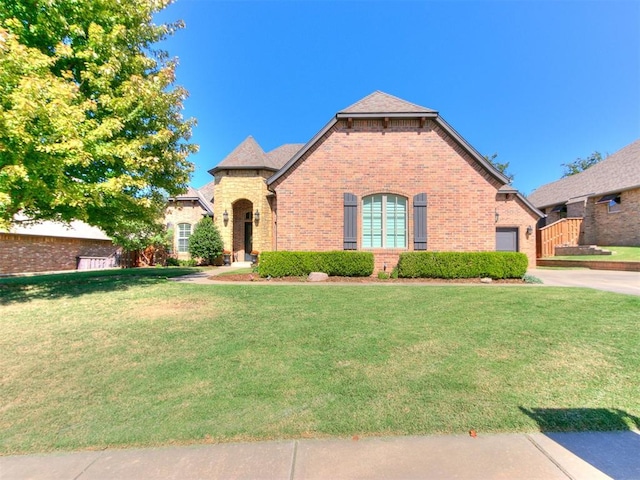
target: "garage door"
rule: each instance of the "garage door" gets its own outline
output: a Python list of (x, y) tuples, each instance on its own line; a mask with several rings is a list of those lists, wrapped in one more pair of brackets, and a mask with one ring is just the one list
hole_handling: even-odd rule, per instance
[(496, 228), (496, 251), (518, 251), (518, 227), (514, 228)]

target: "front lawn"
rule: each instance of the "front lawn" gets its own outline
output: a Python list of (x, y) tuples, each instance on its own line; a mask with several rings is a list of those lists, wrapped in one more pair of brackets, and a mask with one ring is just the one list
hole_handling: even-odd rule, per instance
[(547, 257), (545, 260), (560, 260), (591, 261), (612, 261), (635, 262), (640, 262), (640, 247), (605, 246), (601, 247), (606, 250), (610, 250), (613, 254), (609, 255), (583, 255)]
[(56, 450), (306, 437), (445, 433), (534, 431), (542, 427), (561, 430), (640, 428), (640, 298), (592, 290), (526, 286), (436, 286), (396, 285), (345, 286), (192, 284), (169, 282), (160, 268), (155, 276), (86, 276), (81, 283), (0, 280), (0, 452), (7, 454)]

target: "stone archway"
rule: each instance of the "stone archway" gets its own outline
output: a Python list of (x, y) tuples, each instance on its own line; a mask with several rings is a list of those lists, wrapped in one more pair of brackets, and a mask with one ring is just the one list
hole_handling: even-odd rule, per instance
[(239, 199), (233, 203), (233, 207), (232, 211), (233, 215), (233, 233), (232, 244), (234, 261), (251, 261), (251, 252), (253, 249), (253, 203), (246, 199)]

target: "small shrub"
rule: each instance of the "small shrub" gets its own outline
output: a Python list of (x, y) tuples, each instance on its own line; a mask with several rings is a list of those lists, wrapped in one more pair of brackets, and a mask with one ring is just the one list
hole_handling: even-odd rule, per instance
[(194, 259), (188, 259), (184, 260), (178, 260), (179, 266), (186, 267), (193, 267), (197, 266), (197, 261)]
[(177, 258), (173, 257), (167, 257), (166, 262), (166, 266), (180, 266), (179, 260)]
[(210, 217), (205, 217), (196, 225), (192, 234), (189, 238), (188, 250), (191, 258), (201, 258), (211, 265), (215, 262), (215, 260), (223, 253), (223, 242), (216, 226)]
[(528, 264), (528, 258), (523, 253), (513, 252), (407, 252), (400, 255), (398, 266), (398, 276), (405, 278), (467, 278), (488, 277), (493, 279), (512, 278), (521, 278), (525, 275)]
[(389, 279), (390, 277), (391, 276), (387, 273), (383, 271), (379, 271), (378, 274), (378, 279), (385, 280)]
[(391, 274), (391, 278), (393, 279), (397, 279), (399, 275), (398, 268), (399, 267), (395, 266), (392, 271)]
[(525, 283), (534, 284), (543, 284), (543, 281), (539, 278), (535, 276), (529, 274), (525, 274), (522, 278)]
[(299, 277), (306, 276), (312, 272), (323, 272), (331, 276), (343, 276), (354, 277), (369, 276), (373, 273), (374, 263), (373, 253), (367, 252), (341, 251), (317, 252), (298, 252), (278, 251), (276, 252), (262, 252), (260, 256), (260, 262), (258, 266), (258, 271), (261, 277), (277, 277), (294, 276)]

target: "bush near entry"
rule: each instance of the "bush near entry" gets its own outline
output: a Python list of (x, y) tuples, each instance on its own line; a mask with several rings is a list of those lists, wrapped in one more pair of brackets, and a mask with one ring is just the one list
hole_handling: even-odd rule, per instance
[(521, 278), (525, 275), (529, 261), (525, 254), (517, 252), (405, 252), (400, 255), (398, 266), (398, 276), (402, 278), (441, 278), (446, 279), (487, 277), (495, 279)]
[(300, 252), (278, 251), (276, 252), (263, 252), (260, 256), (260, 261), (258, 267), (258, 272), (261, 277), (305, 276), (312, 272), (322, 272), (332, 276), (364, 277), (369, 276), (373, 273), (374, 265), (374, 258), (372, 253), (368, 252), (339, 251), (319, 252)]

